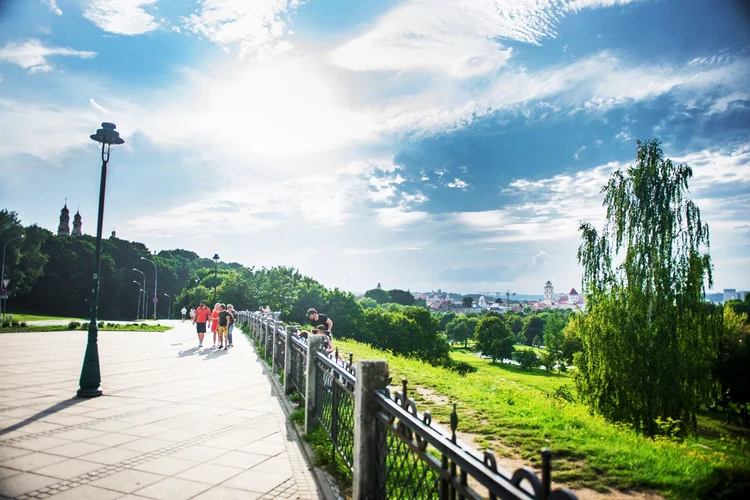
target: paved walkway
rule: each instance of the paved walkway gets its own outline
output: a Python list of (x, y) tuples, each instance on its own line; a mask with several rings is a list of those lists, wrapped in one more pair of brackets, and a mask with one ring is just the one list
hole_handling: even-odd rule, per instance
[(89, 400), (75, 399), (87, 332), (67, 332), (0, 334), (0, 498), (35, 499), (195, 499), (318, 498), (317, 486), (292, 428), (287, 421), (247, 338), (235, 332), (235, 347), (227, 352), (197, 347), (197, 340), (189, 323), (174, 322), (177, 326), (167, 333), (133, 332), (104, 332), (98, 337), (104, 396)]

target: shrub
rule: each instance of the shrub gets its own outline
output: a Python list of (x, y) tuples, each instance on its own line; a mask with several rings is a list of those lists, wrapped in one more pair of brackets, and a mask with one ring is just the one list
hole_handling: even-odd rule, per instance
[(27, 323), (25, 322), (21, 322), (20, 325), (20, 327), (24, 328), (27, 327)]
[(469, 373), (473, 373), (479, 371), (476, 367), (467, 362), (463, 361), (453, 361), (445, 367), (460, 374), (461, 375), (465, 375)]
[(97, 325), (99, 329), (100, 329), (104, 328), (105, 324), (105, 323), (100, 321)]
[(11, 321), (11, 326), (15, 328), (19, 327), (19, 322), (14, 320)]
[(7, 319), (3, 321), (2, 322), (1, 326), (4, 328), (7, 328), (11, 326), (10, 320), (7, 320)]
[(76, 321), (71, 321), (70, 323), (69, 321), (68, 328), (69, 330), (73, 330), (78, 329), (81, 325), (81, 323)]
[(529, 371), (533, 368), (540, 366), (540, 359), (533, 350), (525, 349), (514, 352), (513, 357), (515, 361), (519, 362), (521, 369), (525, 371)]

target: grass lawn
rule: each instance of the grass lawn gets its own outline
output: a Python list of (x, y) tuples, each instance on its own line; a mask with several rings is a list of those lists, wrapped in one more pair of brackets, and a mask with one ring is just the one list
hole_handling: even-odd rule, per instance
[(13, 317), (13, 321), (24, 322), (32, 321), (51, 320), (63, 320), (68, 321), (75, 320), (82, 321), (81, 319), (77, 318), (60, 317), (54, 316), (32, 315), (24, 314), (6, 313), (6, 318)]
[[(458, 403), (459, 431), (471, 434), (480, 447), (493, 449), (497, 456), (519, 457), (538, 466), (541, 448), (549, 447), (555, 456), (553, 480), (575, 487), (587, 487), (602, 491), (608, 488), (655, 491), (669, 498), (734, 498), (750, 490), (750, 434), (739, 429), (728, 430), (718, 415), (702, 415), (699, 419), (702, 435), (681, 441), (664, 439), (652, 440), (639, 435), (625, 426), (610, 424), (599, 416), (591, 415), (584, 405), (553, 396), (562, 385), (575, 395), (574, 383), (570, 377), (541, 371), (523, 372), (515, 367), (495, 365), (470, 353), (454, 352), (453, 358), (473, 364), (479, 371), (464, 376), (414, 360), (388, 354), (359, 343), (340, 339), (336, 342), (341, 352), (354, 352), (355, 359), (386, 359), (395, 385), (402, 378), (407, 378), (420, 411), (430, 410), (434, 418), (447, 427), (453, 402)], [(414, 386), (429, 389), (434, 395), (416, 393)]]
[[(46, 332), (64, 332), (78, 330), (88, 330), (88, 322), (84, 322), (77, 328), (70, 329), (68, 324), (62, 325), (29, 325), (25, 327), (10, 327), (4, 328), (0, 327), (0, 333)], [(163, 332), (171, 329), (173, 327), (167, 326), (140, 323), (122, 324), (104, 323), (104, 325), (99, 327), (99, 332), (116, 331), (159, 332)]]

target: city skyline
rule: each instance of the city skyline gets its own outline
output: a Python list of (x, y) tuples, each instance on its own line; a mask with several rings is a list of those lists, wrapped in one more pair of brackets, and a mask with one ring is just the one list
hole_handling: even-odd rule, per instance
[(384, 287), (417, 290), (507, 290), (538, 296), (548, 279), (564, 290), (582, 287), (576, 257), (579, 221), (603, 224), (600, 190), (611, 170), (634, 162), (636, 139), (661, 138), (666, 156), (694, 168), (691, 192), (711, 230), (715, 291), (750, 286), (750, 188), (750, 21), (740, 2), (625, 0), (567, 0), (549, 3), (526, 0), (390, 0), (379, 2), (259, 0), (250, 6), (240, 0), (127, 0), (35, 0), (10, 2), (0, 16), (0, 200), (26, 224), (36, 223), (55, 232), (64, 198), (77, 201), (88, 235), (95, 227), (99, 162), (95, 144), (87, 137), (104, 121), (114, 121), (127, 143), (112, 151), (104, 226), (155, 251), (182, 248), (250, 266), (290, 265), (330, 287), (363, 291), (382, 281)]

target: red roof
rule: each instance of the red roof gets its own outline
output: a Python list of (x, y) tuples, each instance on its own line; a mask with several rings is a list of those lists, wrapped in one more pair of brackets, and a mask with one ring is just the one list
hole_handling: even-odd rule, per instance
[(576, 288), (572, 288), (569, 293), (569, 295), (578, 295), (578, 292), (574, 289)]

